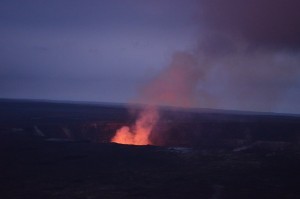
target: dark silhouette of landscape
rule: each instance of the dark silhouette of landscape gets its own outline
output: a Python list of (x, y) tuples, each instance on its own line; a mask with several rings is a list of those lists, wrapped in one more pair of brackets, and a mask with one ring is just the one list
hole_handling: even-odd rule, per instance
[[(86, 103), (50, 101), (15, 100), (3, 99), (0, 103), (0, 142), (1, 176), (0, 181), (1, 189), (0, 198), (298, 198), (300, 194), (298, 187), (300, 180), (298, 171), (300, 164), (299, 156), (300, 152), (300, 117), (295, 115), (197, 109), (177, 109), (170, 107), (160, 107), (161, 118), (150, 137), (154, 145), (144, 146), (123, 145), (110, 142), (117, 129), (124, 125), (131, 125), (135, 119), (135, 115), (129, 112), (124, 104)], [(142, 108), (140, 104), (136, 109)]]

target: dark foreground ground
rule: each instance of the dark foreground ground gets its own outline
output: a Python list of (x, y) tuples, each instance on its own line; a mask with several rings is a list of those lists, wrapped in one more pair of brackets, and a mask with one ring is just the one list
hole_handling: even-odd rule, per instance
[(123, 125), (129, 125), (135, 120), (123, 106), (42, 102), (28, 101), (0, 100), (0, 198), (23, 199), (76, 199), (117, 198), (200, 198), (204, 199), (239, 198), (300, 198), (300, 116), (246, 113), (242, 112), (215, 112), (183, 111), (165, 110), (161, 111), (161, 120), (156, 129), (158, 133), (152, 139), (162, 146), (130, 146), (108, 143), (116, 130)]
[(84, 199), (105, 198), (300, 198), (300, 175), (299, 171), (300, 165), (299, 152), (293, 151), (267, 152), (263, 151), (221, 152), (189, 149), (185, 148), (174, 148), (147, 146), (141, 147), (112, 144), (99, 144), (72, 142), (50, 142), (31, 137), (9, 136), (1, 136), (0, 155), (0, 198), (40, 198), (73, 199), (80, 198)]

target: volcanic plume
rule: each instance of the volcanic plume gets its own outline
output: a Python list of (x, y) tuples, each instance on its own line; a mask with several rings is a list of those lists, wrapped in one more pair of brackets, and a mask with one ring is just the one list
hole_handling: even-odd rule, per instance
[[(118, 141), (115, 136), (111, 141), (135, 144), (135, 140), (143, 134), (143, 143), (154, 144), (149, 138), (158, 120), (159, 112), (155, 106), (160, 105), (182, 107), (197, 107), (239, 110), (264, 111), (278, 111), (290, 109), (289, 112), (299, 112), (300, 108), (296, 99), (299, 99), (299, 78), (300, 74), (299, 65), (300, 60), (299, 19), (299, 1), (295, 0), (288, 1), (278, 0), (262, 0), (246, 1), (230, 0), (225, 2), (221, 0), (212, 1), (200, 0), (199, 20), (201, 28), (197, 44), (193, 52), (178, 52), (174, 54), (170, 65), (142, 88), (136, 100), (139, 104), (150, 104), (155, 111), (147, 111), (148, 107), (143, 110), (132, 127), (123, 127), (117, 131)], [(143, 123), (151, 123), (151, 125), (143, 125)], [(148, 116), (148, 114), (155, 114), (155, 116)]]
[(117, 130), (116, 135), (113, 137), (112, 142), (124, 144), (141, 145), (148, 145), (152, 144), (150, 140), (149, 141), (149, 136), (152, 130), (157, 122), (159, 118), (158, 112), (156, 108), (151, 106), (148, 106), (140, 112), (140, 114), (134, 125), (132, 127), (124, 126)]
[(141, 104), (145, 104), (145, 107), (141, 111), (134, 125), (130, 127), (124, 126), (118, 129), (111, 141), (114, 142), (123, 144), (142, 145), (154, 144), (149, 138), (159, 118), (159, 111), (156, 105), (163, 105), (181, 107), (190, 107), (196, 104), (195, 90), (198, 80), (202, 76), (197, 66), (197, 61), (192, 54), (184, 52), (179, 52), (174, 54), (170, 65), (156, 77), (142, 88), (139, 96), (137, 97), (136, 101)]

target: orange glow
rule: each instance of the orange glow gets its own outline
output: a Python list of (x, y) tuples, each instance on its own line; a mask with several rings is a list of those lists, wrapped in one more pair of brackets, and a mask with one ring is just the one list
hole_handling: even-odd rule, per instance
[(140, 114), (134, 125), (131, 128), (127, 126), (124, 126), (117, 130), (116, 135), (112, 138), (111, 142), (119, 143), (120, 144), (141, 145), (150, 145), (152, 144), (150, 140), (149, 139), (150, 134), (157, 122), (159, 117), (158, 112), (154, 107), (146, 107)]

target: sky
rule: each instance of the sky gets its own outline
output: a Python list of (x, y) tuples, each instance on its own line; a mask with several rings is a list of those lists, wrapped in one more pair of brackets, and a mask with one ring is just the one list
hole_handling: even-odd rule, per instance
[[(300, 114), (300, 15), (298, 11), (300, 4), (298, 0), (226, 0), (72, 0), (0, 0), (0, 98), (40, 99), (126, 103), (139, 99), (143, 102), (153, 101), (159, 103), (166, 101), (166, 105), (180, 105), (164, 99), (152, 97), (164, 92), (176, 92), (172, 97), (189, 101), (189, 106), (205, 108), (293, 113)], [(180, 80), (179, 83), (165, 80), (174, 77)], [(174, 65), (178, 74), (182, 74), (179, 79), (173, 72)], [(159, 88), (169, 83), (164, 90)]]

